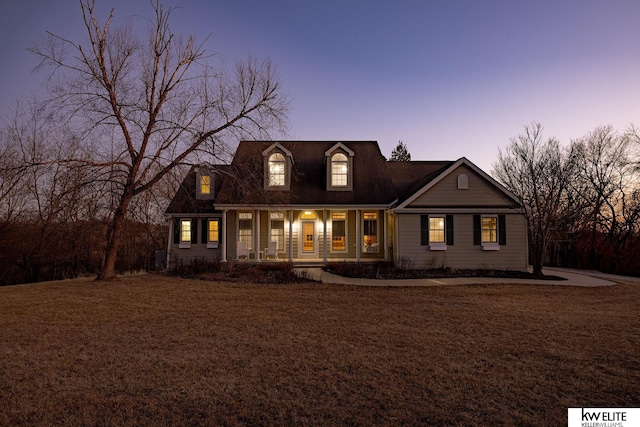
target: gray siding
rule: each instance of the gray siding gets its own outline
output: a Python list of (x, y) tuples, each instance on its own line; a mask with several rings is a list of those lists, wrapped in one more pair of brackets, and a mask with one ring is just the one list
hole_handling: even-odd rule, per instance
[[(464, 165), (461, 165), (427, 191), (415, 199), (408, 207), (421, 206), (512, 206), (514, 202), (508, 198), (494, 186), (483, 179), (471, 169)], [(468, 178), (468, 189), (458, 189), (457, 183), (457, 179), (460, 174), (465, 174)]]
[(417, 269), (448, 267), (460, 269), (493, 269), (526, 271), (527, 267), (526, 223), (522, 215), (513, 213), (505, 215), (507, 242), (497, 251), (484, 251), (481, 246), (473, 244), (473, 214), (453, 214), (454, 226), (454, 245), (449, 245), (446, 251), (431, 251), (428, 245), (421, 245), (420, 236), (420, 214), (399, 214), (396, 218), (396, 225), (400, 244), (396, 249), (396, 260)]

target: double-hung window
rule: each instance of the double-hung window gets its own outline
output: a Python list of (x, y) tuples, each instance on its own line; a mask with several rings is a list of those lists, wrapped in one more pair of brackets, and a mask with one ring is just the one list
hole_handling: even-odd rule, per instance
[(348, 167), (348, 159), (346, 155), (342, 153), (335, 153), (331, 158), (331, 185), (334, 187), (345, 187), (349, 185), (348, 178), (349, 174)]
[(332, 227), (331, 231), (332, 235), (331, 250), (338, 252), (346, 251), (346, 212), (333, 212), (331, 218), (332, 222), (331, 227)]
[(483, 250), (499, 250), (501, 246), (506, 245), (506, 216), (501, 214), (502, 215), (474, 215), (474, 245), (481, 245)]
[(378, 212), (363, 212), (363, 252), (378, 252)]
[(498, 223), (496, 216), (487, 216), (483, 217), (482, 216), (481, 227), (482, 243), (484, 244), (489, 243), (498, 244), (498, 227), (497, 223)]
[(429, 216), (429, 243), (441, 244), (445, 244), (445, 217), (441, 216)]
[(193, 224), (191, 219), (181, 219), (179, 222), (179, 248), (189, 248), (191, 247), (193, 232), (196, 232), (192, 228)]
[(207, 239), (206, 243), (208, 248), (217, 248), (219, 244), (220, 236), (220, 219), (209, 219), (207, 222)]
[(270, 212), (270, 241), (274, 241), (277, 242), (277, 250), (281, 251), (284, 250), (284, 214), (281, 212)]
[(280, 153), (274, 153), (269, 157), (268, 164), (268, 183), (269, 187), (284, 187), (286, 183), (286, 163), (284, 155)]
[(240, 212), (238, 215), (238, 240), (245, 242), (248, 250), (252, 250), (253, 236), (253, 216), (251, 212)]
[(203, 195), (210, 195), (211, 193), (211, 176), (209, 175), (201, 175), (200, 184), (200, 193)]
[(453, 245), (454, 236), (453, 225), (453, 215), (421, 215), (420, 234), (421, 245), (428, 245), (430, 250), (434, 251), (441, 250), (447, 250), (447, 246)]

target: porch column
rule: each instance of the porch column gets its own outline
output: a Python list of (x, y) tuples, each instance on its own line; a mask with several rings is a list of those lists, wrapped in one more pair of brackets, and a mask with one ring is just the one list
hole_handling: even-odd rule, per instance
[(227, 260), (227, 230), (226, 226), (227, 220), (227, 211), (226, 209), (222, 211), (222, 224), (221, 228), (222, 232), (222, 240), (221, 238), (222, 252), (221, 256), (222, 258), (222, 262), (226, 262)]
[(362, 240), (360, 235), (361, 211), (358, 209), (356, 209), (356, 222), (355, 226), (356, 232), (356, 262), (360, 262), (361, 260), (361, 250)]
[(326, 263), (327, 261), (327, 212), (324, 208), (323, 211), (323, 262)]
[(255, 210), (255, 230), (256, 230), (254, 238), (254, 254), (256, 262), (260, 261), (259, 257), (260, 245), (260, 217), (261, 211), (259, 210)]
[(288, 247), (288, 258), (289, 262), (293, 262), (293, 211), (291, 208), (289, 211), (289, 226)]
[(389, 237), (387, 233), (388, 227), (388, 223), (387, 212), (386, 210), (382, 212), (384, 217), (383, 220), (383, 231), (382, 235), (385, 240), (384, 243), (384, 257), (385, 261), (388, 261), (389, 249)]

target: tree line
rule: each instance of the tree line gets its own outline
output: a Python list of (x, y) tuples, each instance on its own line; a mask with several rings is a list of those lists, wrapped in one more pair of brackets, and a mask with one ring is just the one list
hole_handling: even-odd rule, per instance
[(86, 31), (84, 40), (76, 41), (51, 33), (29, 50), (41, 60), (38, 70), (45, 72), (46, 98), (21, 102), (3, 121), (0, 138), (0, 284), (61, 278), (81, 274), (96, 274), (99, 280), (113, 279), (119, 271), (147, 267), (150, 251), (162, 249), (166, 233), (162, 211), (177, 187), (175, 176), (182, 175), (184, 165), (204, 160), (225, 162), (239, 139), (268, 139), (271, 134), (282, 135), (286, 130), (288, 101), (282, 93), (278, 74), (269, 60), (248, 59), (228, 69), (220, 57), (207, 50), (191, 36), (183, 37), (170, 26), (173, 8), (163, 6), (159, 0), (150, 1), (151, 17), (147, 19), (117, 21), (114, 8), (104, 18), (96, 11), (95, 0), (80, 0), (80, 15)]
[(527, 221), (530, 259), (534, 272), (540, 274), (544, 264), (598, 270), (617, 274), (640, 275), (640, 134), (634, 126), (620, 132), (609, 126), (599, 127), (564, 146), (556, 138), (544, 138), (543, 127), (539, 122), (524, 127), (524, 133), (512, 138), (508, 146), (500, 152), (491, 172), (521, 203)]

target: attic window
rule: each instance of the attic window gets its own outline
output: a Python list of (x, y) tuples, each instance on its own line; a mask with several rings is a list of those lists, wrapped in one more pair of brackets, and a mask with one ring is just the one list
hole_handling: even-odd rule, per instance
[(468, 176), (465, 174), (459, 174), (457, 178), (457, 188), (460, 190), (464, 190), (468, 189)]

